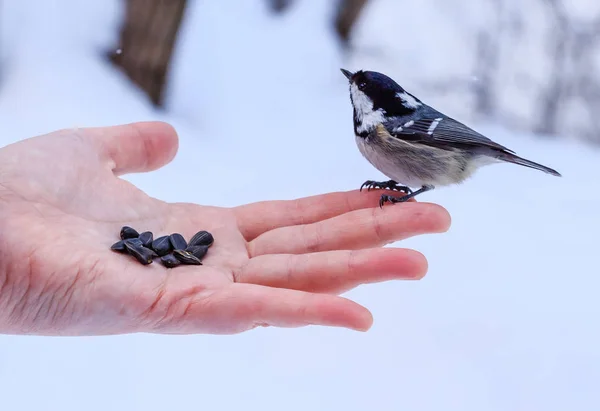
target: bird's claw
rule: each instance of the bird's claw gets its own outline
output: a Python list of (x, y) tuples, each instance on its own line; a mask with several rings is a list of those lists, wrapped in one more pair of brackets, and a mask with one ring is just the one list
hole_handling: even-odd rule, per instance
[(387, 195), (383, 195), (380, 197), (379, 204), (380, 208), (382, 208), (385, 203), (388, 202), (392, 203), (392, 204), (404, 202), (408, 201), (411, 197), (410, 195), (400, 196), (402, 197), (396, 197)]
[(384, 182), (379, 182), (371, 180), (367, 180), (361, 185), (360, 190), (361, 192), (366, 186), (368, 191), (375, 188), (380, 189), (387, 189), (395, 191), (401, 191), (411, 195), (413, 191), (407, 186), (398, 185), (395, 181), (391, 180)]

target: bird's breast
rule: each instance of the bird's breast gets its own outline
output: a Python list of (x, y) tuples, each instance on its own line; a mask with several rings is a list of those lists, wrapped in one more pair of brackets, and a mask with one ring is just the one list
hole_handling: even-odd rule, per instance
[(413, 187), (420, 187), (422, 181), (414, 175), (407, 166), (406, 159), (396, 150), (391, 150), (381, 143), (379, 139), (372, 134), (365, 138), (358, 136), (356, 138), (356, 143), (361, 154), (377, 169), (387, 177), (397, 182)]
[(389, 178), (399, 183), (412, 187), (420, 187), (426, 184), (441, 186), (456, 183), (461, 180), (465, 165), (460, 152), (440, 149), (399, 139), (389, 135), (381, 125), (366, 137), (356, 136), (356, 143), (361, 154), (377, 169)]

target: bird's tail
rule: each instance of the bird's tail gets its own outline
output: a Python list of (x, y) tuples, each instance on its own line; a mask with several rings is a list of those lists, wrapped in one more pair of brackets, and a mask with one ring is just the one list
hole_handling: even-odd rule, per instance
[(544, 172), (555, 176), (562, 177), (560, 173), (555, 170), (545, 166), (509, 153), (503, 153), (496, 157), (500, 160), (512, 163), (539, 170)]

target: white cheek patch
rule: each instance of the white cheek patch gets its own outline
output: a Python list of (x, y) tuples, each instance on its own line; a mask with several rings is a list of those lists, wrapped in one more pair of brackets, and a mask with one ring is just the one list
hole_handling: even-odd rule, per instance
[(370, 99), (366, 95), (366, 94), (359, 90), (355, 83), (350, 86), (351, 97), (354, 107), (356, 110), (359, 122), (366, 115), (373, 112), (373, 105)]
[(411, 108), (417, 108), (422, 105), (421, 103), (416, 100), (413, 96), (405, 92), (400, 92), (402, 93), (397, 93), (396, 96), (401, 99), (406, 107)]
[(385, 121), (385, 114), (383, 109), (373, 110), (373, 103), (366, 95), (366, 94), (359, 90), (355, 83), (350, 86), (351, 99), (356, 111), (357, 120), (360, 124), (357, 128), (358, 132), (367, 132), (375, 128), (379, 124)]

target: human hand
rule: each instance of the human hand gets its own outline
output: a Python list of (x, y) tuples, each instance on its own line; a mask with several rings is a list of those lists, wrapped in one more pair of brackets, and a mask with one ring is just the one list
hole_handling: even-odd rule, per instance
[[(0, 150), (0, 333), (55, 335), (94, 335), (139, 332), (168, 333), (236, 333), (264, 325), (291, 327), (313, 324), (367, 330), (373, 321), (368, 309), (337, 295), (361, 284), (398, 279), (419, 279), (426, 273), (427, 261), (418, 251), (378, 247), (397, 240), (424, 233), (447, 231), (451, 218), (441, 206), (414, 202), (379, 209), (379, 191), (334, 193), (288, 201), (268, 201), (228, 208), (165, 202), (151, 197), (118, 176), (128, 173), (153, 171), (171, 161), (179, 147), (174, 129), (163, 123), (138, 123), (121, 126), (60, 131), (11, 144)], [(144, 267), (132, 258), (108, 250), (124, 224), (159, 236), (179, 232), (188, 238), (199, 230), (209, 230), (216, 238), (201, 266), (181, 266), (169, 270), (157, 262)]]

